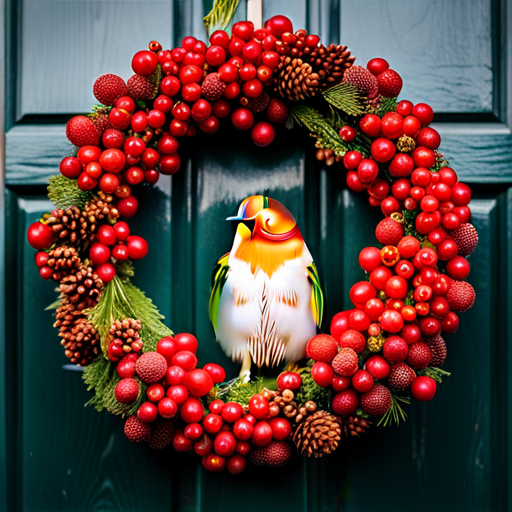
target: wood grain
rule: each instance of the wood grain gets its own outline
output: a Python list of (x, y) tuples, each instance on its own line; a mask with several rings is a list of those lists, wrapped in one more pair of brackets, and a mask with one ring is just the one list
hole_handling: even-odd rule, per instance
[(492, 0), (431, 0), (427, 2), (403, 0), (386, 1), (376, 0), (341, 0), (341, 42), (349, 46), (357, 57), (356, 64), (365, 66), (369, 59), (379, 56), (386, 58), (392, 68), (399, 72), (404, 80), (404, 86), (401, 97), (414, 103), (427, 102), (438, 112), (460, 113), (465, 112), (491, 112), (493, 104), (493, 89), (492, 18), (491, 14)]
[(22, 41), (20, 50), (21, 72), (19, 77), (20, 97), (18, 107), (18, 119), (27, 114), (58, 114), (88, 112), (95, 101), (91, 90), (96, 77), (104, 73), (118, 74), (126, 80), (133, 74), (131, 67), (131, 56), (139, 50), (146, 49), (150, 40), (157, 40), (166, 48), (171, 46), (172, 4), (169, 0), (136, 0), (132, 1), (86, 0), (24, 0), (22, 10)]

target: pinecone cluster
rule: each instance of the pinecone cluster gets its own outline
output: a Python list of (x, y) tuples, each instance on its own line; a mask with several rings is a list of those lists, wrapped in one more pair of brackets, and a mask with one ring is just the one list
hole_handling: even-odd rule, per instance
[(347, 46), (332, 44), (326, 47), (322, 44), (312, 50), (308, 57), (310, 63), (319, 76), (319, 89), (323, 90), (336, 85), (342, 81), (343, 77), (344, 71), (352, 66), (356, 58), (347, 48)]
[(103, 287), (103, 282), (90, 266), (81, 265), (76, 272), (63, 278), (57, 290), (61, 293), (61, 297), (80, 310), (89, 307), (97, 301), (101, 295), (101, 291)]
[(77, 206), (72, 206), (65, 210), (61, 209), (53, 210), (45, 219), (46, 224), (50, 226), (61, 242), (71, 246), (77, 246), (83, 250), (94, 240), (98, 226), (98, 222), (106, 217), (112, 220), (119, 218), (119, 212), (113, 204), (113, 196), (100, 191), (97, 196), (95, 196), (87, 203), (82, 212)]
[(274, 90), (280, 94), (284, 98), (293, 101), (305, 100), (307, 98), (314, 97), (318, 90), (320, 82), (320, 78), (318, 74), (314, 72), (312, 66), (299, 58), (294, 58), (282, 55), (280, 63), (275, 71)]
[(136, 352), (137, 353), (141, 351), (143, 346), (143, 343), (140, 337), (141, 323), (140, 319), (125, 318), (122, 320), (116, 320), (112, 326), (109, 333), (109, 343), (112, 342), (117, 345), (121, 346), (124, 353)]
[(100, 354), (100, 337), (96, 329), (87, 321), (87, 317), (83, 313), (84, 308), (71, 303), (65, 298), (56, 311), (56, 320), (54, 327), (59, 328), (59, 336), (62, 338), (61, 343), (65, 350), (65, 354), (70, 360), (70, 362), (81, 366), (85, 366), (92, 362), (95, 357)]
[(52, 279), (55, 281), (60, 281), (65, 277), (75, 273), (81, 265), (80, 257), (76, 248), (64, 246), (59, 246), (49, 251), (47, 264), (53, 271)]
[(341, 439), (341, 426), (336, 417), (325, 411), (319, 410), (310, 415), (306, 416), (302, 422), (298, 425), (293, 436), (293, 440), (299, 453), (311, 457), (313, 456), (317, 458), (330, 453), (336, 449)]

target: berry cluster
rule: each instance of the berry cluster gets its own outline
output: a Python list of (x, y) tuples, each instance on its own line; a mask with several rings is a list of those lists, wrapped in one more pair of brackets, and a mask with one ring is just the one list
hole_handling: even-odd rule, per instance
[[(234, 474), (242, 472), (246, 466), (246, 456), (255, 448), (254, 463), (275, 466), (287, 462), (291, 455), (291, 447), (282, 441), (290, 436), (292, 426), (289, 420), (278, 416), (280, 410), (271, 412), (268, 390), (261, 394), (254, 394), (245, 408), (237, 402), (225, 402), (220, 399), (211, 400), (206, 412), (201, 399), (206, 400), (214, 385), (225, 381), (225, 370), (215, 363), (208, 363), (201, 369), (197, 368), (198, 361), (196, 354), (198, 342), (193, 335), (184, 333), (162, 338), (158, 343), (155, 352), (138, 353), (133, 350), (120, 359), (116, 353), (116, 339), (109, 345), (109, 356), (117, 365), (116, 369), (120, 380), (115, 389), (115, 399), (122, 404), (133, 404), (139, 397), (141, 387), (136, 377), (148, 386), (146, 390), (147, 400), (142, 403), (135, 414), (125, 421), (125, 434), (131, 442), (147, 442), (151, 448), (161, 449), (171, 444), (177, 452), (193, 451), (202, 458), (203, 467), (216, 473), (225, 469)], [(285, 375), (277, 382), (289, 390), (301, 387), (301, 377), (297, 374)]]

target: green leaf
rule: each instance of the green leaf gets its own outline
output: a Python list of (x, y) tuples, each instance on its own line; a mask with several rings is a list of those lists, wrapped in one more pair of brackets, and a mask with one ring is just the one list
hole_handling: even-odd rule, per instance
[(239, 0), (215, 0), (212, 9), (208, 15), (203, 18), (204, 25), (208, 35), (209, 36), (217, 30), (225, 30), (231, 23), (238, 7)]
[(364, 114), (366, 110), (363, 100), (359, 91), (354, 85), (343, 82), (335, 86), (322, 92), (322, 94), (326, 101), (338, 109), (349, 115), (354, 116)]
[(48, 193), (48, 197), (57, 208), (66, 209), (74, 205), (82, 210), (85, 205), (94, 195), (88, 191), (82, 191), (77, 184), (77, 180), (68, 178), (60, 174), (58, 174), (49, 178)]

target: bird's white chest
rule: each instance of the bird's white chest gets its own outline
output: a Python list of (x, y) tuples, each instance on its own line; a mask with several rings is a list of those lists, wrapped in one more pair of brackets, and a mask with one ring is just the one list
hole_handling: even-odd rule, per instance
[(306, 343), (316, 332), (316, 325), (311, 307), (312, 286), (308, 278), (307, 263), (303, 258), (289, 261), (270, 276), (261, 270), (253, 276), (249, 263), (230, 257), (230, 268), (220, 301), (217, 329), (217, 337), (223, 348), (234, 360), (241, 360), (248, 346), (255, 347), (254, 351), (261, 349), (260, 358), (264, 358), (264, 364), (272, 364), (273, 359), (297, 360), (303, 357)]

